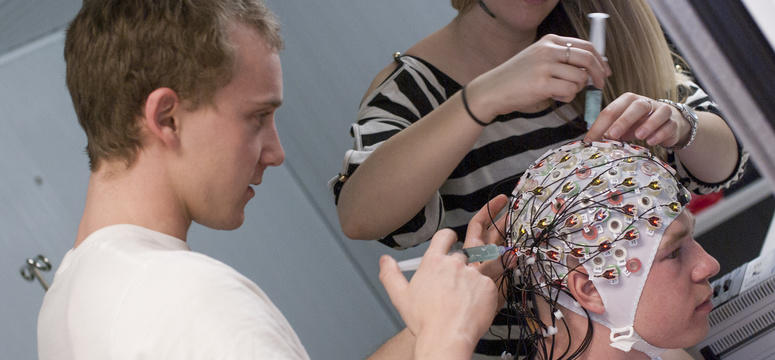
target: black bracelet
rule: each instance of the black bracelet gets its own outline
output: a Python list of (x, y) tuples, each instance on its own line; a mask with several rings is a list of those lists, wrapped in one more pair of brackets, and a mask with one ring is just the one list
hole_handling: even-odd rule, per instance
[(466, 86), (463, 86), (462, 90), (461, 91), (461, 96), (464, 107), (468, 114), (472, 119), (472, 120), (478, 124), (483, 127), (486, 127), (488, 124), (478, 119), (472, 112), (469, 107), (466, 96)]

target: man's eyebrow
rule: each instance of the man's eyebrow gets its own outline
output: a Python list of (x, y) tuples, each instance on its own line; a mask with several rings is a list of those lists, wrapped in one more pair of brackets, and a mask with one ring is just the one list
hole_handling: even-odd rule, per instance
[(283, 101), (281, 100), (273, 100), (263, 103), (264, 105), (268, 105), (275, 108), (279, 108), (282, 105)]
[(696, 223), (696, 217), (692, 216), (691, 215), (692, 223), (691, 227), (684, 226), (681, 231), (676, 233), (668, 234), (663, 235), (668, 237), (667, 241), (663, 241), (659, 248), (660, 249), (665, 249), (674, 247), (674, 244), (685, 238), (693, 232), (694, 227)]
[(271, 100), (261, 101), (250, 101), (250, 105), (255, 108), (278, 108), (282, 105), (283, 101), (280, 99), (269, 99)]

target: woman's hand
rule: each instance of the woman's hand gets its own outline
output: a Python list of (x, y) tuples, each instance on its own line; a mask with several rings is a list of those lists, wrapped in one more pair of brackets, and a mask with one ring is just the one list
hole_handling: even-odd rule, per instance
[(502, 64), (476, 78), (467, 85), (467, 96), (473, 112), (488, 121), (498, 115), (515, 111), (530, 112), (538, 110), (537, 106), (551, 99), (566, 102), (573, 100), (578, 92), (585, 88), (589, 79), (598, 88), (603, 88), (605, 79), (611, 72), (607, 64), (589, 41), (549, 34), (545, 36)]
[(624, 141), (643, 140), (649, 145), (659, 145), (667, 148), (686, 143), (690, 135), (691, 126), (674, 106), (632, 93), (624, 93), (604, 108), (589, 130), (585, 138), (586, 142), (595, 141), (604, 138)]

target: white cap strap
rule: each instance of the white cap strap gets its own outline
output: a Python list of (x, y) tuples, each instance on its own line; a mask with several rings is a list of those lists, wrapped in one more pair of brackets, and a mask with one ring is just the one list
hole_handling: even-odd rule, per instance
[(625, 352), (629, 352), (635, 343), (641, 339), (635, 332), (633, 326), (628, 326), (621, 328), (611, 328), (610, 336), (611, 346)]
[(638, 335), (633, 326), (629, 326), (621, 328), (612, 328), (610, 335), (611, 346), (624, 352), (628, 352), (632, 349), (642, 352), (652, 359), (658, 359), (659, 357), (666, 349), (661, 348), (651, 345)]

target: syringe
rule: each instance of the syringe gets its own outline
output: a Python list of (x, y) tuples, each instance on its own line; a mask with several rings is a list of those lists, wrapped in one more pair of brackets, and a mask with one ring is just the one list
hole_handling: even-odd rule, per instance
[[(497, 258), (509, 249), (507, 247), (491, 244), (467, 248), (459, 250), (461, 252), (467, 257), (467, 263), (488, 261)], [(405, 260), (398, 262), (399, 269), (403, 272), (417, 270), (423, 257), (414, 258)]]
[[(598, 53), (603, 57), (605, 50), (605, 21), (610, 15), (603, 13), (589, 13), (588, 17), (590, 21), (590, 41)], [(584, 119), (587, 124), (588, 130), (599, 115), (601, 108), (602, 90), (595, 87), (590, 79), (586, 88), (585, 97), (585, 104)]]

